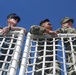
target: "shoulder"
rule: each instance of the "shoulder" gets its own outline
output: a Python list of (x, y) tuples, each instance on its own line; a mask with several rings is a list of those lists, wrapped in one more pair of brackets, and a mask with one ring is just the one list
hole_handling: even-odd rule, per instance
[(76, 29), (74, 28), (69, 29), (72, 30), (74, 32), (76, 32)]
[(55, 30), (57, 32), (61, 32), (63, 28), (57, 28), (59, 29)]

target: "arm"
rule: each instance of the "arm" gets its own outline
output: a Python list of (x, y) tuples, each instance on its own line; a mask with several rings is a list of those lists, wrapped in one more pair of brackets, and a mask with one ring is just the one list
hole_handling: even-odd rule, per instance
[(6, 35), (10, 30), (10, 27), (3, 27), (5, 28), (1, 29), (2, 35)]
[(45, 33), (49, 34), (50, 35), (57, 36), (57, 32), (55, 31), (45, 29)]
[(11, 27), (11, 30), (24, 30), (25, 36), (27, 33), (27, 32), (25, 28), (19, 27)]
[(58, 34), (54, 31), (49, 30), (44, 28), (40, 26), (33, 25), (32, 27), (31, 25), (30, 32), (31, 34), (40, 35), (47, 33), (48, 34), (52, 35), (56, 35)]
[(39, 26), (33, 25), (32, 27), (31, 25), (30, 32), (31, 34), (38, 35), (42, 35), (45, 31), (45, 29), (44, 28)]
[(6, 28), (5, 26), (2, 30), (1, 29), (2, 35), (6, 35), (10, 30), (24, 30), (25, 36), (27, 33), (26, 29), (25, 29), (21, 27), (12, 27), (8, 26)]

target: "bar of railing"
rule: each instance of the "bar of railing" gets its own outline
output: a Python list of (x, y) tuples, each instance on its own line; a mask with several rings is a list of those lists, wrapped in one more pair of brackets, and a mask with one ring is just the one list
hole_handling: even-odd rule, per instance
[[(61, 40), (60, 43), (61, 41), (61, 45), (59, 42), (58, 47), (61, 46), (61, 50), (59, 51), (62, 51), (62, 55), (63, 53), (62, 58), (60, 55), (59, 57), (64, 60), (59, 60), (63, 67), (62, 69), (60, 66), (60, 71), (65, 73), (63, 74), (61, 72), (61, 75), (65, 75), (69, 74), (66, 72), (68, 72), (66, 68), (67, 63), (66, 60), (66, 56), (65, 55), (66, 53), (64, 45), (64, 39), (67, 38), (72, 37), (70, 38), (75, 38), (76, 36), (76, 34), (58, 34), (57, 36), (45, 35), (35, 35), (28, 33), (27, 36), (25, 44), (24, 52), (23, 53), (21, 65), (19, 75), (29, 75), (30, 72), (30, 75), (34, 75), (34, 73), (33, 72), (37, 70), (33, 70), (32, 69), (36, 69), (34, 68), (31, 69), (31, 71), (30, 71), (28, 67), (30, 66), (30, 65), (35, 67), (36, 63), (35, 64), (36, 60), (34, 63), (33, 65), (33, 63), (31, 64), (28, 63), (28, 60), (31, 58), (35, 59), (34, 58), (36, 59), (36, 57), (28, 57), (29, 52), (34, 52), (30, 50), (32, 48), (29, 48), (34, 46), (31, 46), (31, 42), (33, 42), (35, 40), (44, 38), (45, 39), (51, 38), (54, 39), (54, 41), (53, 45), (55, 45), (55, 38), (56, 39), (60, 39), (57, 41)], [(53, 68), (53, 74), (49, 74), (52, 75), (54, 74), (56, 69), (54, 68), (56, 68), (55, 63), (56, 62), (55, 58), (56, 60), (55, 55), (56, 52), (54, 51), (54, 61), (53, 65), (54, 63)], [(42, 75), (44, 72), (45, 66), (44, 62), (45, 64), (45, 55), (43, 56), (44, 58), (43, 62), (42, 60), (43, 64), (43, 68), (36, 71), (38, 71), (42, 70)], [(55, 47), (53, 47), (54, 49), (55, 50)], [(35, 53), (37, 52), (36, 50)], [(70, 42), (72, 41), (68, 41)], [(36, 44), (35, 46), (37, 46)], [(43, 48), (45, 49), (45, 47)], [(71, 44), (72, 44), (73, 43), (71, 43)], [(35, 49), (36, 49), (36, 48), (35, 47)], [(46, 52), (47, 51), (45, 51), (45, 52)], [(40, 61), (40, 63), (41, 63), (41, 62)], [(38, 63), (37, 62), (37, 64), (38, 64)], [(50, 66), (49, 65), (49, 67), (50, 67)]]
[[(6, 35), (3, 36), (1, 32), (0, 33), (0, 40), (1, 38), (0, 43), (0, 51), (2, 49), (7, 51), (7, 52), (5, 55), (4, 53), (0, 53), (0, 59), (1, 59), (0, 62), (1, 63), (3, 63), (2, 66), (1, 68), (0, 66), (0, 75), (4, 74), (2, 75), (6, 74), (4, 75), (16, 75), (19, 64), (19, 59), (21, 56), (19, 55), (21, 55), (23, 40), (24, 42), (24, 31), (22, 30), (20, 31), (11, 31)], [(6, 57), (3, 59), (1, 57), (4, 56)], [(6, 48), (4, 44), (4, 42), (7, 46)], [(9, 56), (10, 58), (8, 61)], [(6, 42), (6, 40), (7, 40), (7, 41)], [(3, 45), (4, 45), (4, 46), (3, 47)], [(1, 65), (2, 64), (0, 64), (0, 65)], [(7, 65), (6, 66), (6, 64), (7, 64)]]

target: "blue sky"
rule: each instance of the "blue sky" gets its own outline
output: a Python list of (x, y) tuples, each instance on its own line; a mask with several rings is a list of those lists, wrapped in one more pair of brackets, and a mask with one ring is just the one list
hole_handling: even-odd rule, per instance
[[(17, 25), (23, 27), (27, 29), (29, 31), (30, 26), (33, 25), (39, 25), (39, 23), (42, 19), (43, 20), (47, 18), (50, 19), (51, 24), (52, 22), (53, 30), (57, 30), (56, 29), (61, 27), (60, 22), (63, 17), (67, 16), (75, 19), (73, 20), (76, 20), (76, 1), (76, 0), (1, 0), (0, 3), (0, 26), (1, 26), (3, 27), (7, 25), (7, 18), (6, 18), (8, 14), (13, 13), (14, 13), (18, 14), (21, 18), (21, 20), (19, 24)], [(73, 25), (76, 29), (76, 21), (75, 21)]]
[(29, 31), (30, 26), (35, 25), (39, 25), (39, 23), (40, 21), (45, 19), (48, 18), (52, 24), (53, 28), (53, 30), (55, 30), (61, 27), (60, 23), (61, 19), (67, 16), (73, 18), (75, 20), (73, 26), (74, 27), (76, 28), (76, 0), (0, 0), (0, 26), (5, 27), (7, 24), (7, 15), (11, 13), (15, 13), (21, 17), (21, 21), (19, 22), (18, 26), (23, 27), (27, 29), (27, 31)]

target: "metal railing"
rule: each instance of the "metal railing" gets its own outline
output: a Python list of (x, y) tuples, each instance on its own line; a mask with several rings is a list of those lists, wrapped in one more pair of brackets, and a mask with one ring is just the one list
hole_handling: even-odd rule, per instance
[(23, 54), (22, 59), (20, 70), (19, 75), (69, 75), (76, 74), (75, 71), (76, 73), (76, 34), (58, 34), (57, 36), (45, 35), (33, 35), (29, 33), (28, 32), (26, 39), (24, 50)]
[(23, 40), (24, 42), (24, 34), (23, 30), (19, 31), (10, 31), (7, 35), (3, 36), (2, 36), (0, 32), (0, 75), (16, 75), (19, 64), (19, 61), (21, 56), (19, 55), (21, 55)]

